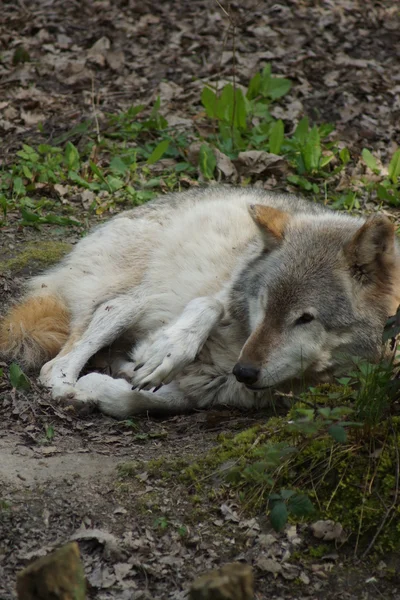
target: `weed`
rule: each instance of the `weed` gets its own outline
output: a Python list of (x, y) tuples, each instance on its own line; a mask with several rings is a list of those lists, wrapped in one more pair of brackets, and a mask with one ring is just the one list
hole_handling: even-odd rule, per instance
[(9, 370), (9, 379), (12, 387), (18, 390), (25, 391), (29, 389), (31, 384), (28, 378), (24, 373), (20, 367), (15, 363), (11, 363)]
[(161, 516), (157, 518), (156, 518), (154, 522), (154, 527), (159, 529), (164, 530), (168, 528), (170, 524), (170, 521), (165, 516)]
[(378, 199), (392, 206), (400, 206), (400, 148), (395, 152), (391, 159), (385, 175), (377, 161), (369, 150), (365, 148), (362, 151), (362, 158), (367, 167), (373, 172), (376, 177), (371, 183), (366, 182), (366, 186), (369, 191), (375, 193)]
[[(271, 106), (282, 99), (292, 89), (290, 80), (272, 75), (271, 65), (267, 65), (251, 78), (246, 89), (229, 83), (219, 90), (208, 85), (202, 90), (201, 100), (209, 126), (182, 130), (179, 126), (171, 127), (161, 113), (160, 98), (149, 109), (142, 105), (132, 106), (122, 113), (107, 115), (101, 131), (94, 131), (92, 121), (83, 121), (53, 141), (54, 145), (40, 144), (35, 147), (26, 144), (18, 151), (12, 164), (3, 166), (0, 175), (0, 209), (5, 223), (11, 211), (19, 210), (22, 225), (37, 227), (45, 223), (78, 227), (82, 225), (74, 216), (74, 206), (66, 200), (71, 195), (77, 196), (86, 190), (92, 194), (88, 211), (100, 216), (103, 212), (116, 210), (121, 204), (138, 205), (148, 201), (161, 191), (174, 191), (196, 179), (200, 175), (204, 181), (213, 181), (217, 172), (216, 149), (235, 161), (241, 152), (249, 150), (265, 151), (282, 157), (288, 168), (287, 182), (307, 194), (318, 195), (323, 191), (334, 207), (350, 211), (360, 208), (360, 196), (363, 191), (390, 205), (399, 205), (400, 149), (394, 153), (387, 170), (382, 170), (373, 155), (364, 148), (362, 158), (374, 175), (375, 180), (361, 179), (355, 189), (344, 190), (339, 194), (333, 189), (341, 172), (352, 166), (352, 158), (348, 149), (333, 139), (334, 126), (330, 124), (310, 124), (308, 117), (303, 117), (291, 132), (288, 123), (271, 115)], [(200, 141), (197, 165), (188, 161), (190, 143)], [(67, 186), (61, 198), (58, 186)], [(251, 173), (242, 181), (251, 182)]]
[(50, 424), (45, 426), (45, 435), (46, 441), (50, 443), (51, 442), (53, 441), (55, 433), (54, 428), (54, 426)]

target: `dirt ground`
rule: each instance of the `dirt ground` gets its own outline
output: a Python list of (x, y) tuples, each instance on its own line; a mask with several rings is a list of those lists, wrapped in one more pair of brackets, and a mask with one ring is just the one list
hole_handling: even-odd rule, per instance
[[(46, 391), (34, 384), (27, 393), (17, 392), (0, 378), (0, 600), (15, 598), (15, 574), (34, 558), (71, 539), (79, 540), (92, 599), (185, 599), (190, 582), (201, 572), (233, 560), (245, 560), (255, 566), (256, 599), (400, 599), (400, 559), (393, 555), (368, 563), (355, 560), (339, 547), (316, 559), (309, 550), (313, 545), (308, 526), (289, 527), (281, 534), (274, 534), (263, 514), (249, 520), (235, 500), (219, 497), (217, 481), (199, 504), (179, 477), (166, 477), (162, 467), (154, 470), (155, 459), (192, 461), (216, 444), (219, 434), (243, 429), (269, 416), (221, 411), (158, 419), (145, 417), (121, 424), (97, 414), (79, 418), (74, 413), (53, 405)], [(0, 160), (9, 161), (22, 142), (51, 141), (86, 116), (117, 111), (160, 94), (169, 118), (188, 118), (189, 106), (198, 100), (204, 81), (223, 81), (234, 73), (243, 85), (265, 61), (272, 62), (274, 71), (295, 81), (292, 91), (275, 111), (275, 117), (294, 119), (304, 113), (317, 120), (335, 122), (342, 140), (356, 152), (366, 145), (384, 159), (400, 141), (400, 14), (397, 2), (364, 0), (307, 1), (239, 0), (228, 7), (237, 25), (235, 66), (225, 4), (212, 0), (78, 0), (34, 0), (27, 2), (3, 2), (0, 14)], [(15, 226), (11, 223), (0, 230), (0, 258), (18, 255), (25, 242), (48, 240), (76, 242), (77, 232), (44, 225), (40, 231)], [(18, 294), (26, 277), (44, 265), (29, 261), (15, 270), (0, 272), (0, 310)], [(13, 65), (14, 50), (23, 44), (31, 60)], [(269, 560), (281, 567), (274, 571)]]

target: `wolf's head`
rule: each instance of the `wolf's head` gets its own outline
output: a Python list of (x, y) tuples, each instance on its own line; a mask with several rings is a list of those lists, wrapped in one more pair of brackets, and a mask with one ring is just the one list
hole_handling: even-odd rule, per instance
[(343, 362), (343, 356), (357, 356), (376, 361), (381, 356), (383, 327), (388, 316), (394, 313), (398, 303), (399, 255), (395, 240), (394, 227), (387, 218), (378, 215), (365, 220), (328, 212), (317, 215), (294, 215), (263, 205), (250, 206), (250, 213), (259, 227), (264, 239), (264, 250), (243, 269), (234, 286), (232, 296), (233, 309), (247, 324), (249, 335), (233, 371), (237, 379), (252, 389), (260, 389), (277, 385), (289, 380), (307, 379), (322, 380)]

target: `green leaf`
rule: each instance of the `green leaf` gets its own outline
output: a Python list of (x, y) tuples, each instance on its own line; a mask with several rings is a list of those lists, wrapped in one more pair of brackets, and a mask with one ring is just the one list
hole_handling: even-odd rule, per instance
[(318, 127), (314, 126), (309, 133), (301, 153), (303, 158), (306, 171), (310, 173), (314, 172), (318, 169), (321, 156), (322, 152), (320, 142), (320, 136), (318, 131)]
[(115, 173), (122, 175), (126, 174), (125, 173), (129, 168), (127, 165), (120, 157), (116, 156), (111, 160), (110, 165), (110, 170), (111, 170)]
[(21, 369), (16, 363), (12, 363), (9, 368), (9, 376), (11, 385), (16, 389), (21, 390), (26, 390), (30, 388), (30, 382), (26, 375), (25, 375)]
[(75, 171), (79, 170), (80, 162), (79, 152), (75, 146), (71, 142), (67, 142), (64, 155), (66, 164), (67, 164), (68, 170)]
[(277, 120), (272, 126), (270, 131), (269, 146), (269, 150), (271, 153), (279, 155), (281, 150), (282, 145), (284, 140), (284, 125), (282, 120)]
[(164, 154), (168, 148), (169, 144), (169, 140), (163, 140), (157, 145), (147, 160), (147, 164), (153, 164), (159, 160)]
[(178, 162), (174, 167), (175, 172), (179, 173), (184, 172), (191, 172), (193, 171), (193, 167), (190, 163), (186, 162)]
[(296, 494), (291, 497), (288, 502), (288, 509), (289, 513), (293, 515), (298, 517), (309, 516), (315, 512), (314, 506), (308, 496), (304, 494)]
[(262, 96), (266, 97), (268, 95), (268, 91), (271, 78), (271, 66), (268, 62), (268, 64), (266, 64), (262, 71), (260, 75), (260, 81), (259, 92)]
[(328, 432), (335, 441), (339, 443), (345, 443), (347, 440), (347, 434), (345, 430), (342, 426), (336, 424), (332, 424), (328, 429)]
[(264, 102), (258, 102), (254, 103), (255, 102), (251, 103), (251, 109), (249, 112), (254, 116), (259, 118), (263, 121), (268, 123), (269, 122), (273, 121), (273, 119), (268, 109), (268, 105)]
[(326, 418), (330, 418), (331, 416), (331, 408), (327, 407), (322, 407), (318, 409), (319, 414), (323, 417)]
[(19, 210), (21, 210), (21, 214), (24, 220), (28, 223), (35, 223), (39, 222), (40, 218), (39, 215), (36, 214), (27, 210), (27, 209), (23, 207)]
[(285, 502), (281, 501), (276, 503), (272, 509), (269, 516), (272, 527), (278, 532), (282, 530), (287, 523), (288, 515), (288, 511)]
[(390, 162), (389, 167), (388, 173), (390, 178), (394, 184), (397, 184), (398, 179), (400, 175), (400, 147), (394, 154)]
[(101, 185), (99, 183), (95, 182), (88, 182), (77, 173), (73, 171), (72, 171), (68, 173), (68, 175), (69, 179), (73, 182), (87, 189), (95, 191), (101, 189)]
[(331, 155), (326, 155), (321, 157), (320, 163), (320, 167), (322, 168), (331, 162), (334, 158), (334, 154), (329, 154)]
[(29, 226), (41, 224), (46, 223), (62, 225), (67, 225), (80, 226), (79, 222), (75, 220), (70, 218), (52, 214), (42, 216), (35, 213), (29, 211), (25, 208), (21, 207), (21, 214), (23, 218), (22, 224)]
[(80, 135), (82, 135), (88, 131), (92, 123), (90, 119), (74, 126), (71, 130), (61, 135), (53, 140), (53, 143), (56, 145), (63, 143), (70, 138)]
[(106, 179), (110, 192), (113, 193), (117, 191), (123, 187), (124, 185), (124, 181), (119, 178), (108, 175)]
[(95, 161), (90, 160), (89, 163), (90, 166), (92, 171), (101, 181), (105, 182), (105, 178), (104, 175), (99, 167), (93, 162)]
[(395, 205), (397, 204), (396, 199), (386, 188), (383, 184), (378, 184), (377, 189), (377, 195), (380, 200), (385, 201), (390, 204)]
[(22, 165), (22, 169), (24, 176), (28, 179), (32, 181), (33, 179), (33, 175), (29, 168), (26, 165)]
[(351, 377), (342, 377), (337, 379), (338, 383), (344, 386), (347, 386), (351, 381)]
[(216, 167), (216, 159), (214, 154), (211, 148), (207, 144), (202, 144), (200, 148), (199, 155), (199, 163), (200, 169), (205, 179), (212, 179), (213, 177), (214, 171)]
[(267, 95), (273, 100), (280, 98), (288, 93), (291, 88), (292, 84), (290, 80), (284, 78), (280, 78), (272, 77), (269, 83)]
[(46, 437), (48, 441), (51, 441), (54, 437), (54, 427), (51, 425), (50, 425), (46, 427)]
[(293, 136), (302, 146), (306, 141), (309, 130), (309, 122), (308, 117), (303, 117), (299, 122), (293, 135)]
[(13, 192), (17, 195), (23, 195), (26, 193), (26, 189), (23, 183), (23, 181), (21, 177), (15, 177), (13, 181)]
[(258, 96), (259, 96), (260, 92), (261, 78), (261, 73), (257, 73), (256, 75), (252, 77), (249, 84), (246, 96), (249, 100), (252, 100)]
[(340, 160), (342, 161), (343, 165), (346, 165), (350, 160), (350, 153), (347, 147), (344, 147), (339, 153)]
[(234, 126), (240, 129), (246, 129), (247, 124), (246, 119), (247, 115), (246, 106), (245, 100), (241, 89), (235, 89), (235, 104), (233, 108), (234, 110), (234, 115), (233, 122)]
[(217, 118), (217, 102), (218, 102), (216, 94), (208, 87), (204, 87), (202, 91), (201, 97), (201, 101), (206, 111), (207, 116), (211, 118)]
[(270, 503), (273, 503), (277, 501), (281, 501), (282, 499), (282, 498), (281, 494), (275, 493), (269, 495), (268, 499)]
[(365, 148), (362, 151), (362, 157), (364, 161), (368, 168), (372, 170), (374, 173), (379, 174), (380, 170), (376, 160), (369, 150)]
[(280, 494), (282, 499), (285, 500), (287, 500), (291, 498), (296, 492), (293, 490), (288, 490), (282, 489), (284, 490), (280, 490)]
[(234, 105), (234, 89), (232, 84), (228, 84), (224, 86), (224, 87), (219, 98), (217, 108), (217, 118), (230, 124), (232, 124)]

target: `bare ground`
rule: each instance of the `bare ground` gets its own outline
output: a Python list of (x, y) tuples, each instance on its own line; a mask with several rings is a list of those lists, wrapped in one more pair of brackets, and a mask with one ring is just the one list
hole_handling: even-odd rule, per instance
[[(199, 505), (192, 497), (194, 492), (173, 475), (166, 478), (161, 465), (158, 475), (151, 466), (156, 458), (194, 460), (215, 444), (219, 433), (240, 430), (268, 417), (264, 414), (242, 415), (234, 412), (200, 413), (163, 420), (140, 418), (133, 424), (120, 424), (97, 414), (80, 418), (51, 404), (47, 392), (34, 384), (28, 393), (15, 392), (3, 378), (0, 388), (0, 500), (8, 505), (0, 509), (0, 600), (13, 599), (16, 573), (33, 558), (70, 539), (78, 537), (89, 584), (89, 597), (118, 599), (185, 598), (188, 585), (197, 574), (235, 558), (255, 564), (257, 598), (286, 599), (312, 598), (343, 599), (400, 598), (399, 557), (387, 555), (382, 562), (361, 563), (339, 548), (318, 559), (310, 555), (312, 544), (307, 526), (292, 527), (272, 541), (269, 524), (262, 514), (250, 521), (233, 498), (220, 498), (217, 483)], [(3, 2), (0, 18), (0, 123), (3, 161), (10, 160), (22, 141), (50, 141), (86, 116), (119, 110), (160, 93), (169, 114), (187, 119), (205, 81), (222, 81), (234, 73), (243, 85), (265, 61), (272, 61), (274, 71), (293, 79), (296, 86), (275, 114), (290, 121), (305, 113), (321, 121), (335, 120), (341, 138), (357, 153), (366, 144), (385, 159), (399, 142), (400, 122), (399, 10), (394, 2), (340, 0), (333, 2), (289, 1), (281, 4), (269, 0), (232, 3), (231, 10), (237, 23), (236, 64), (234, 68), (228, 20), (217, 2), (202, 0), (165, 2), (35, 0), (28, 3)], [(76, 241), (76, 233), (46, 226), (39, 231), (9, 225), (1, 230), (0, 247), (4, 257), (17, 255), (25, 241), (48, 239)], [(20, 291), (24, 278), (41, 265), (29, 263), (17, 271), (0, 273), (0, 301), (4, 306)], [(21, 44), (29, 53), (30, 61), (13, 66), (14, 51)], [(279, 575), (271, 573), (263, 560), (272, 555), (284, 565)], [(41, 135), (35, 125), (44, 123)]]

